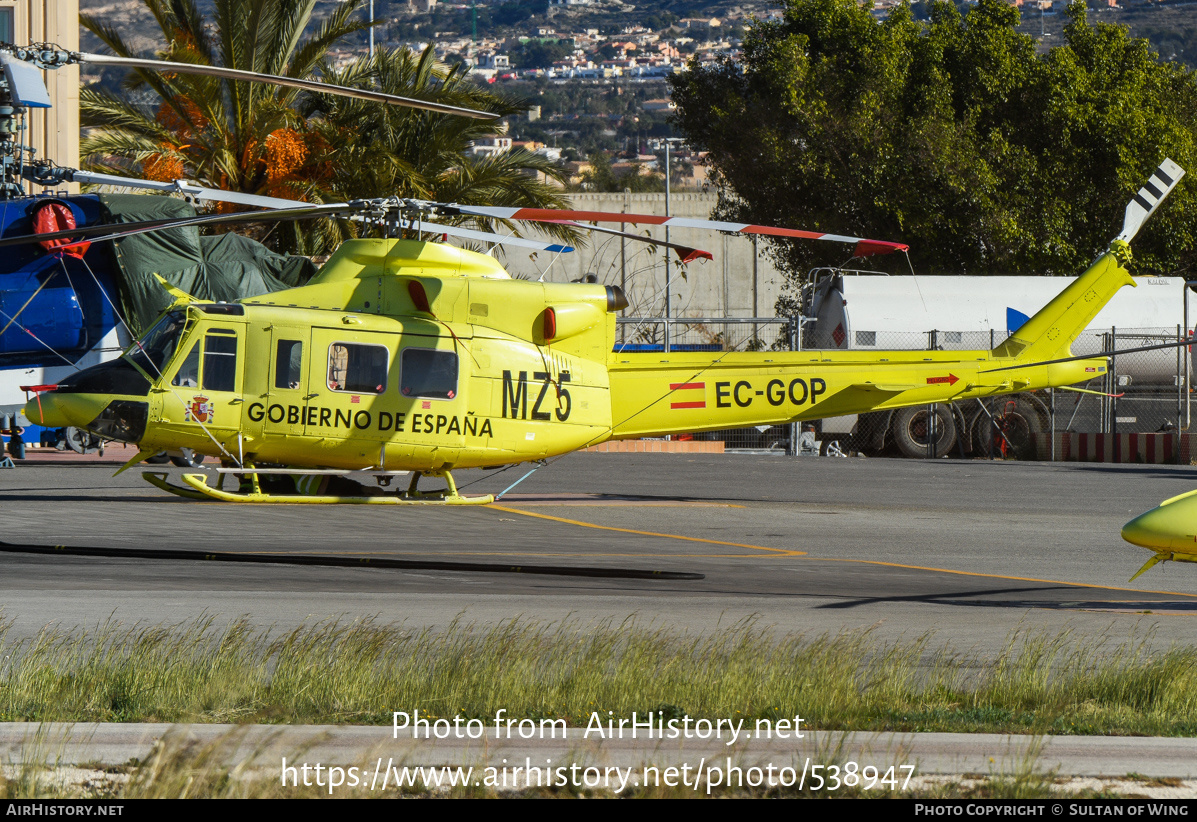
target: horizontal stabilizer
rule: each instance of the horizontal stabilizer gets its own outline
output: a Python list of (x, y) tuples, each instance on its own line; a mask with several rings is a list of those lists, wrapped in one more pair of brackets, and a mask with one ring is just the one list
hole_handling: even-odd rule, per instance
[(826, 417), (857, 413), (861, 407), (871, 407), (883, 403), (900, 393), (920, 386), (890, 384), (886, 383), (880, 384), (869, 382), (861, 382), (849, 386), (829, 394), (821, 400), (819, 406), (822, 416)]

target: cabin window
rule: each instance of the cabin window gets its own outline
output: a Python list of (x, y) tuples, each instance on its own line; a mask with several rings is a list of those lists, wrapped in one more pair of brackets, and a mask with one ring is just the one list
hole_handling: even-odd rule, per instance
[(876, 331), (855, 331), (855, 342), (857, 346), (865, 346), (876, 347)]
[(275, 387), (285, 389), (296, 389), (300, 388), (302, 368), (302, 342), (293, 340), (279, 340), (277, 344), (275, 370)]
[(236, 359), (237, 347), (237, 340), (235, 336), (221, 336), (214, 334), (206, 335), (203, 362), (203, 389), (213, 391), (235, 391), (237, 363)]
[(443, 399), (453, 399), (457, 394), (458, 370), (458, 358), (456, 352), (413, 348), (403, 350), (401, 378), (401, 393), (406, 397), (413, 397)]
[(329, 348), (327, 385), (330, 390), (357, 393), (382, 394), (386, 387), (389, 352), (384, 346), (344, 343), (334, 343)]

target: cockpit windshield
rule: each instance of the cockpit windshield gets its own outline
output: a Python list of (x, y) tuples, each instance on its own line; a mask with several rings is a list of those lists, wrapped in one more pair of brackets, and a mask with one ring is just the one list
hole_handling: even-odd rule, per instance
[(125, 356), (145, 372), (153, 380), (157, 379), (175, 352), (182, 335), (187, 319), (185, 310), (175, 310), (165, 315), (137, 342), (133, 343), (125, 352)]

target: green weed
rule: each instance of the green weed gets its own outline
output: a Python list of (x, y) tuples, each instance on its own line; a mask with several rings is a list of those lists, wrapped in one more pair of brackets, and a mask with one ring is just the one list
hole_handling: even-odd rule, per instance
[(0, 624), (0, 721), (114, 721), (390, 724), (392, 711), (420, 710), (421, 716), (492, 719), (500, 707), (512, 718), (557, 718), (584, 727), (594, 711), (604, 719), (661, 710), (671, 717), (771, 719), (802, 717), (807, 727), (830, 730), (956, 731), (1011, 733), (1197, 735), (1197, 647), (1153, 651), (1141, 637), (1119, 643), (1083, 641), (1070, 634), (1017, 633), (995, 660), (935, 646), (930, 635), (906, 642), (883, 642), (868, 631), (813, 637), (778, 633), (749, 621), (711, 634), (642, 627), (631, 620), (590, 625), (514, 620), (486, 627), (460, 621), (439, 632), (367, 621), (321, 623), (284, 632), (255, 629), (244, 619), (221, 626), (210, 616), (182, 625), (142, 627), (109, 623), (92, 630), (46, 629), (30, 640), (11, 642)]

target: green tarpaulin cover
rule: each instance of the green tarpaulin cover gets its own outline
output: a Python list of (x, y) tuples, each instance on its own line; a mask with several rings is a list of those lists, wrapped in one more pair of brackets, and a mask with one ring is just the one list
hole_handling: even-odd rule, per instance
[[(114, 241), (116, 259), (121, 273), (121, 297), (124, 313), (139, 336), (171, 302), (171, 298), (153, 276), (156, 272), (173, 285), (198, 299), (227, 302), (281, 290), (306, 283), (315, 272), (315, 265), (305, 257), (281, 255), (248, 238), (231, 233), (202, 237), (198, 227), (192, 226), (144, 233)], [(105, 222), (118, 224), (152, 220), (195, 217), (195, 209), (186, 202), (171, 197), (147, 195), (101, 194)]]

